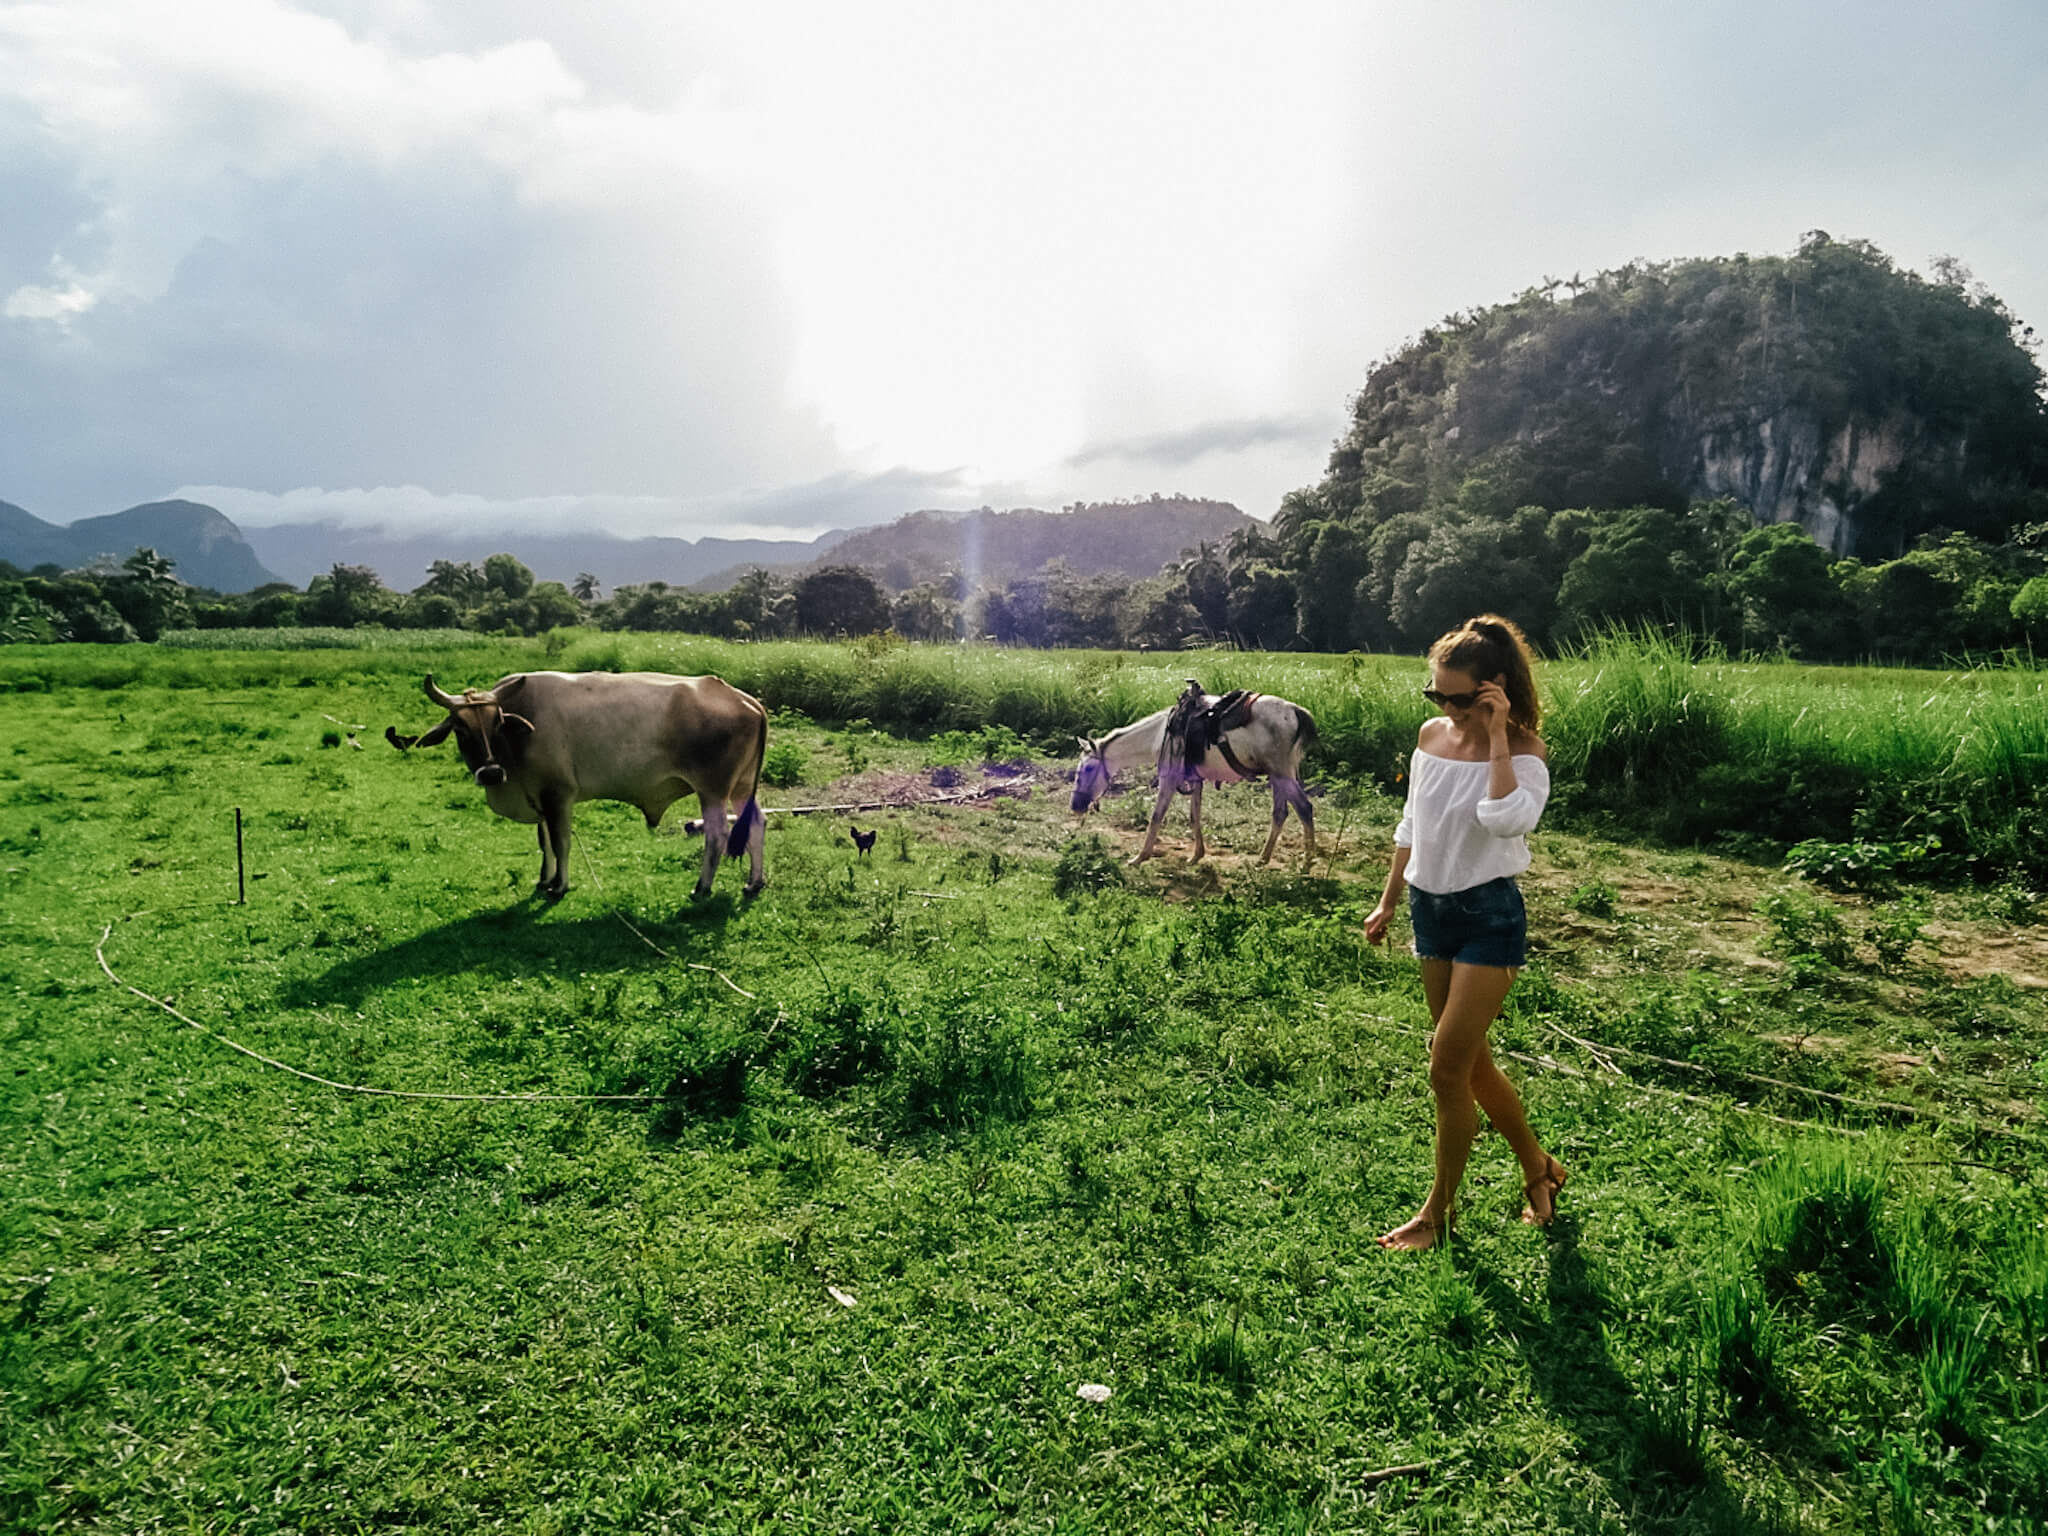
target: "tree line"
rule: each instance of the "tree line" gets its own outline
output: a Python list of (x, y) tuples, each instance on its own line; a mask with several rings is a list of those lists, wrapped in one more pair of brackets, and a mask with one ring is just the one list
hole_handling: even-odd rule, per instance
[(1834, 559), (1793, 523), (1755, 527), (1740, 506), (1721, 500), (1676, 511), (1660, 506), (1394, 516), (1372, 530), (1335, 522), (1273, 534), (1251, 527), (1199, 545), (1145, 580), (1079, 573), (1059, 560), (1004, 584), (972, 589), (956, 574), (891, 592), (867, 569), (840, 564), (789, 576), (753, 568), (727, 591), (708, 593), (651, 582), (604, 592), (595, 577), (543, 582), (510, 553), (472, 562), (433, 561), (421, 586), (398, 593), (367, 566), (339, 564), (301, 590), (283, 582), (228, 596), (180, 584), (171, 560), (145, 547), (118, 565), (66, 573), (48, 565), (25, 573), (0, 561), (0, 641), (148, 642), (175, 628), (374, 626), (530, 635), (561, 627), (690, 632), (738, 639), (895, 633), (913, 641), (1158, 650), (1225, 642), (1253, 649), (1416, 650), (1479, 607), (1507, 613), (1544, 649), (1568, 649), (1614, 626), (1681, 631), (1737, 654), (1779, 654), (1815, 662), (1938, 662), (1946, 658), (2048, 648), (2048, 523), (2025, 524), (1997, 542), (1958, 532), (1926, 536), (1897, 560)]

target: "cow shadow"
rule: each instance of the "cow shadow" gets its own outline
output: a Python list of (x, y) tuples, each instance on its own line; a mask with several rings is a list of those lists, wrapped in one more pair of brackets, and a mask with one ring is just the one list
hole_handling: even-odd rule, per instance
[(1780, 1528), (1757, 1518), (1711, 1464), (1676, 1472), (1647, 1449), (1656, 1442), (1656, 1409), (1609, 1354), (1610, 1307), (1579, 1250), (1577, 1220), (1562, 1212), (1546, 1233), (1548, 1252), (1544, 1307), (1534, 1306), (1501, 1277), (1474, 1259), (1462, 1264), (1474, 1289), (1501, 1323), (1500, 1331), (1523, 1356), (1533, 1387), (1552, 1417), (1573, 1435), (1584, 1463), (1597, 1471), (1622, 1506), (1624, 1527), (1631, 1531), (1703, 1530), (1733, 1536), (1764, 1536)]
[(289, 1006), (357, 1005), (383, 990), (438, 975), (474, 971), (505, 979), (546, 978), (649, 970), (716, 957), (726, 924), (746, 909), (738, 898), (718, 894), (666, 921), (625, 916), (611, 910), (573, 918), (544, 920), (551, 908), (536, 897), (455, 919), (401, 941), (343, 959), (320, 974), (292, 981), (280, 990), (280, 1001)]

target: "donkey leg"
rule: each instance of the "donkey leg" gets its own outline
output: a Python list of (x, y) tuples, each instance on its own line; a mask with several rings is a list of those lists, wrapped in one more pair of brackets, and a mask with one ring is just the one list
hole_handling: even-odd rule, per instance
[(1200, 862), (1205, 856), (1206, 850), (1201, 827), (1201, 811), (1204, 782), (1198, 775), (1193, 782), (1190, 811), (1193, 840), (1193, 850), (1190, 862)]
[(1261, 865), (1270, 862), (1280, 837), (1286, 816), (1289, 802), (1285, 787), (1287, 781), (1275, 775), (1270, 782), (1273, 799), (1273, 807), (1269, 837), (1259, 861)]
[(1169, 806), (1175, 793), (1175, 786), (1170, 780), (1162, 779), (1154, 809), (1142, 846), (1131, 862), (1136, 865), (1154, 856), (1158, 837)]
[(1312, 803), (1300, 781), (1290, 780), (1290, 798), (1303, 824), (1305, 840), (1305, 859), (1311, 863), (1316, 856), (1315, 823)]

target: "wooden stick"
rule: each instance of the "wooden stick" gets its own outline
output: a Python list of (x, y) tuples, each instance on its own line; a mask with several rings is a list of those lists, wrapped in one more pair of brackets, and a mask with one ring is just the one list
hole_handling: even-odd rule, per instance
[(234, 809), (236, 842), (238, 889), (237, 905), (246, 904), (246, 889), (243, 838), (243, 818), (242, 809), (238, 806)]

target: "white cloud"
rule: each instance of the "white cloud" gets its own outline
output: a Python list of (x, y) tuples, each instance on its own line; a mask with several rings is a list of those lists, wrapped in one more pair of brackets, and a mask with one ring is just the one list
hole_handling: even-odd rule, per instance
[(302, 487), (279, 493), (215, 484), (185, 484), (164, 496), (212, 505), (245, 529), (298, 524), (325, 524), (351, 531), (405, 535), (443, 531), (483, 535), (599, 530), (630, 537), (808, 539), (834, 528), (869, 526), (917, 509), (968, 509), (985, 504), (1022, 505), (1035, 500), (1026, 486), (976, 483), (949, 473), (926, 473), (901, 468), (868, 475), (838, 474), (802, 484), (747, 488), (717, 495), (691, 498), (594, 494), (499, 498), (433, 491), (416, 485), (340, 488)]
[[(2038, 6), (1989, 0), (1974, 27), (1895, 0), (1677, 12), (1562, 1), (1542, 14), (1500, 6), (1048, 0), (1021, 11), (920, 0), (879, 7), (769, 0), (742, 7), (650, 0), (566, 8), (556, 0), (85, 0), (0, 4), (0, 414), (23, 447), (0, 494), (79, 514), (145, 498), (167, 484), (440, 486), (525, 518), (755, 518), (766, 485), (803, 503), (837, 476), (874, 504), (885, 488), (1047, 505), (1179, 489), (1269, 514), (1286, 491), (1315, 480), (1368, 364), (1446, 312), (1497, 302), (1538, 279), (1645, 257), (1788, 249), (1809, 226), (1873, 239), (1907, 265), (1953, 251), (2025, 318), (2048, 327), (2048, 291), (2035, 258), (2048, 129)], [(1852, 91), (1815, 95), (1807, 61), (1823, 54)], [(405, 515), (469, 516), (444, 490)]]
[(25, 285), (14, 290), (0, 307), (0, 315), (13, 319), (47, 320), (64, 321), (89, 311), (97, 301), (97, 295), (78, 282), (73, 282), (63, 287)]

